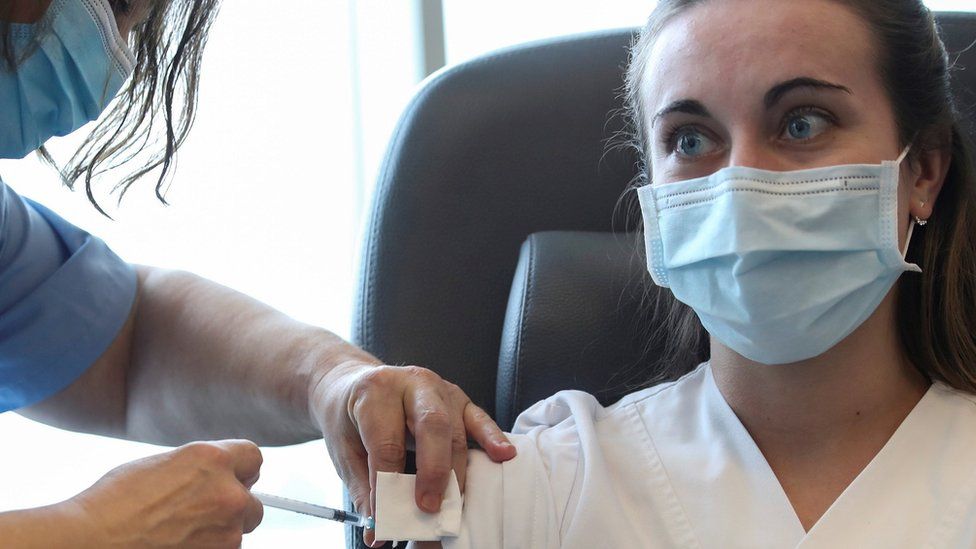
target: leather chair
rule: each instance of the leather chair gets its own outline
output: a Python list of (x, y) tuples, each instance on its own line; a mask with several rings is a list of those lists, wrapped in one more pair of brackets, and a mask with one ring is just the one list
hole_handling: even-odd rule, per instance
[[(611, 403), (641, 382), (641, 372), (654, 368), (655, 349), (646, 349), (639, 323), (645, 266), (632, 217), (620, 199), (636, 173), (636, 156), (626, 148), (608, 147), (622, 127), (620, 94), (632, 29), (576, 36), (514, 47), (447, 69), (430, 79), (406, 109), (393, 137), (379, 179), (364, 245), (353, 331), (354, 342), (385, 360), (428, 367), (457, 384), (506, 429), (523, 408), (562, 389), (576, 388), (593, 393), (604, 403)], [(976, 45), (976, 13), (943, 13), (938, 16), (948, 48), (956, 58), (956, 90), (960, 103), (976, 113)], [(361, 548), (361, 531), (349, 531), (347, 547)]]

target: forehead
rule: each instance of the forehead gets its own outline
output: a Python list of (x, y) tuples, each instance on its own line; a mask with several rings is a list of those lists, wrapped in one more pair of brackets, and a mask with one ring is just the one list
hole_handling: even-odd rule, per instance
[(833, 0), (709, 0), (684, 11), (665, 24), (649, 51), (642, 86), (642, 98), (651, 114), (661, 106), (680, 99), (698, 99), (714, 110), (725, 107), (741, 109), (746, 101), (752, 107), (770, 87), (801, 75), (839, 83), (856, 92), (878, 87), (880, 83), (871, 31), (856, 12)]

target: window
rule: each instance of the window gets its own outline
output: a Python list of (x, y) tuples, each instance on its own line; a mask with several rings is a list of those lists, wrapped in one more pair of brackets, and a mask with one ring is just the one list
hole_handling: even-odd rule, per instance
[[(497, 0), (493, 2), (473, 2), (469, 0), (443, 0), (447, 59), (452, 65), (491, 50), (523, 42), (561, 35), (605, 29), (642, 26), (656, 4), (656, 0), (615, 0), (603, 2), (584, 0), (536, 0), (528, 3), (515, 0)], [(972, 0), (925, 0), (931, 10), (956, 11), (969, 11), (974, 10)]]
[[(258, 298), (296, 318), (348, 337), (356, 266), (356, 249), (367, 193), (393, 125), (422, 76), (417, 72), (415, 15), (412, 2), (294, 0), (284, 8), (269, 8), (273, 3), (226, 1), (216, 19), (204, 63), (197, 123), (180, 156), (167, 207), (154, 200), (151, 181), (137, 182), (119, 208), (109, 208), (115, 222), (101, 217), (87, 201), (83, 192), (70, 193), (61, 188), (53, 172), (32, 157), (19, 161), (0, 161), (0, 173), (14, 189), (43, 203), (108, 242), (126, 261), (189, 270)], [(0, 510), (38, 506), (65, 499), (84, 489), (116, 465), (166, 448), (64, 432), (36, 424), (11, 413), (0, 416), (0, 432), (8, 445), (0, 460), (4, 488), (0, 492)], [(267, 449), (259, 490), (336, 507), (342, 505), (341, 485), (322, 441), (294, 447)], [(340, 547), (344, 533), (339, 524), (269, 509), (262, 528), (246, 540), (245, 547)], [(71, 152), (76, 135), (48, 143), (57, 157)]]

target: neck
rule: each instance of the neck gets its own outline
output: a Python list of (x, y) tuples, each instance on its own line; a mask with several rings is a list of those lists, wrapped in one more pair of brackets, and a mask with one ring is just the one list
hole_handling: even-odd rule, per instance
[(713, 339), (711, 365), (718, 388), (771, 464), (801, 456), (806, 459), (828, 456), (861, 445), (861, 453), (879, 450), (923, 396), (930, 383), (909, 362), (900, 344), (895, 327), (894, 290), (871, 317), (847, 338), (824, 354), (804, 361), (786, 365), (763, 365), (746, 359)]

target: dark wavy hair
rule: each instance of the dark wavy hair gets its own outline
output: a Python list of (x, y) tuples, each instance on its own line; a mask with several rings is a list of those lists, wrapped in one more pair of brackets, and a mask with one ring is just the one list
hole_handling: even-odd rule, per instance
[[(860, 15), (868, 24), (879, 47), (878, 67), (892, 104), (902, 146), (914, 140), (913, 155), (916, 159), (922, 150), (951, 149), (951, 164), (931, 219), (911, 242), (907, 259), (922, 266), (921, 276), (904, 276), (899, 279), (897, 313), (901, 341), (909, 359), (926, 378), (940, 380), (960, 390), (976, 394), (976, 238), (976, 170), (971, 139), (951, 87), (952, 66), (932, 13), (918, 0), (833, 0)], [(648, 340), (664, 351), (654, 382), (678, 378), (708, 358), (708, 336), (692, 309), (676, 300), (670, 291), (648, 291), (650, 325), (658, 327)], [(661, 0), (633, 44), (624, 89), (625, 110), (631, 132), (631, 143), (641, 159), (637, 185), (648, 184), (652, 179), (647, 160), (648, 140), (645, 112), (639, 89), (647, 64), (647, 55), (662, 28), (675, 16), (696, 5), (715, 0)]]
[[(128, 42), (136, 60), (133, 73), (116, 99), (103, 114), (79, 148), (64, 165), (59, 167), (43, 146), (37, 151), (42, 159), (58, 170), (65, 185), (74, 190), (77, 182), (83, 180), (88, 199), (102, 215), (107, 215), (94, 196), (93, 181), (109, 173), (116, 174), (123, 168), (127, 169), (117, 178), (109, 193), (117, 192), (119, 201), (134, 182), (157, 169), (155, 195), (165, 204), (165, 189), (172, 174), (177, 152), (184, 142), (194, 122), (197, 104), (201, 63), (209, 32), (219, 7), (220, 0), (155, 0), (149, 2), (146, 18), (129, 32)], [(0, 26), (0, 58), (15, 70), (18, 63), (10, 44), (9, 22), (14, 0), (0, 0), (0, 18), (7, 22)], [(117, 16), (126, 14), (131, 8), (129, 0), (108, 0)], [(46, 30), (40, 27), (39, 37)], [(43, 0), (36, 0), (39, 7)]]

